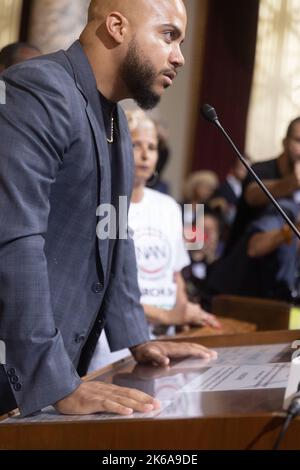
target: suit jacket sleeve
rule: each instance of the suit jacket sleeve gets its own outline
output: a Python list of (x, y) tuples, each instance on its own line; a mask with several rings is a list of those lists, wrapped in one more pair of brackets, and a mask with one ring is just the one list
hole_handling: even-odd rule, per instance
[(62, 67), (46, 61), (42, 63), (33, 61), (12, 68), (2, 76), (6, 89), (6, 104), (0, 105), (0, 339), (6, 343), (6, 370), (9, 377), (16, 377), (9, 382), (22, 415), (27, 415), (59, 400), (71, 393), (79, 386), (80, 380), (66, 352), (61, 334), (56, 327), (53, 316), (46, 258), (44, 251), (44, 236), (47, 231), (47, 222), (50, 209), (49, 198), (51, 187), (62, 164), (64, 151), (69, 144), (71, 131), (70, 106), (67, 74)]

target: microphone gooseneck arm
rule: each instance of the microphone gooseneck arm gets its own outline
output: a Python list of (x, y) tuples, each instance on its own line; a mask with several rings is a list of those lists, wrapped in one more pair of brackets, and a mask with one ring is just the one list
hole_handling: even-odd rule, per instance
[(290, 219), (286, 213), (281, 207), (270, 192), (263, 183), (242, 155), (231, 138), (223, 127), (219, 121), (218, 117), (214, 108), (207, 104), (202, 107), (201, 113), (203, 117), (208, 121), (214, 124), (223, 134), (234, 150), (238, 157), (242, 163), (253, 177), (259, 186), (275, 207), (284, 219), (294, 233), (300, 241), (300, 233), (296, 226)]

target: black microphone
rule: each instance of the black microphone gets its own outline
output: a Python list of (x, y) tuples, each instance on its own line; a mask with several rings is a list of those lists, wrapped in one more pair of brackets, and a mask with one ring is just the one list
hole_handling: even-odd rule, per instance
[(256, 174), (247, 161), (242, 155), (232, 140), (219, 121), (217, 114), (214, 108), (210, 104), (206, 104), (202, 106), (201, 112), (202, 116), (208, 121), (216, 126), (223, 134), (233, 148), (241, 162), (247, 169), (253, 177), (257, 183), (266, 195), (282, 216), (286, 222), (298, 238), (300, 241), (300, 232), (285, 212), (278, 203), (273, 196), (260, 179)]

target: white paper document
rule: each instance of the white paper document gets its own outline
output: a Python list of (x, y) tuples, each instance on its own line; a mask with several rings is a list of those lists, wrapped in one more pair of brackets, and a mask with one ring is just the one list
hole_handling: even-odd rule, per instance
[(288, 380), (290, 363), (280, 363), (278, 364), (250, 365), (232, 366), (217, 366), (209, 368), (183, 387), (178, 393), (196, 391), (221, 391), (232, 390), (255, 389), (266, 389), (285, 388)]
[(288, 343), (283, 343), (281, 344), (247, 346), (228, 347), (220, 348), (213, 348), (218, 354), (218, 358), (215, 360), (211, 360), (191, 358), (186, 359), (175, 366), (177, 370), (179, 368), (185, 369), (188, 368), (210, 367), (220, 365), (237, 365), (241, 364), (246, 365), (252, 365), (267, 364), (271, 362), (281, 362), (281, 359), (277, 359), (284, 351), (290, 351), (292, 355), (291, 345)]

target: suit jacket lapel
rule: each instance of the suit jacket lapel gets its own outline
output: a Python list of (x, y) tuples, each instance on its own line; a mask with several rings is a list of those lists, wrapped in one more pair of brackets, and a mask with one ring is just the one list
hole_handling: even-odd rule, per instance
[[(100, 102), (100, 98), (95, 78), (92, 69), (80, 43), (76, 41), (65, 54), (72, 66), (75, 78), (76, 86), (84, 97), (86, 101), (86, 113), (93, 133), (95, 145), (96, 154), (99, 176), (99, 189), (98, 206), (102, 204), (106, 204), (111, 202), (111, 171), (104, 123), (102, 109)], [(103, 274), (103, 278), (107, 270), (109, 240), (100, 240), (98, 237), (98, 244)]]
[(120, 194), (128, 197), (128, 205), (129, 207), (132, 190), (134, 173), (133, 154), (132, 142), (129, 133), (127, 121), (124, 112), (119, 105), (117, 109), (119, 128), (119, 133), (120, 135), (117, 143), (118, 147), (118, 152), (120, 156), (119, 161), (120, 188)]
[[(117, 106), (117, 114), (119, 134), (116, 143), (118, 151), (117, 171), (118, 179), (118, 195), (126, 198), (126, 208), (123, 200), (121, 206), (117, 200), (117, 206), (116, 210), (117, 216), (117, 227), (119, 230), (119, 221), (121, 222), (122, 226), (127, 225), (127, 215), (130, 203), (133, 181), (133, 159), (132, 142), (129, 134), (127, 120), (121, 107)], [(122, 239), (125, 236), (121, 227), (119, 235)]]
[[(100, 177), (100, 190), (99, 205), (110, 204), (111, 202), (111, 169), (109, 161), (109, 155), (107, 145), (105, 129), (99, 95), (98, 97), (99, 103), (99, 110), (96, 117), (92, 107), (88, 104), (86, 111), (94, 136), (98, 157), (98, 161)], [(103, 240), (98, 237), (98, 244), (104, 276), (107, 271), (107, 267), (109, 246), (109, 239), (105, 239)]]

